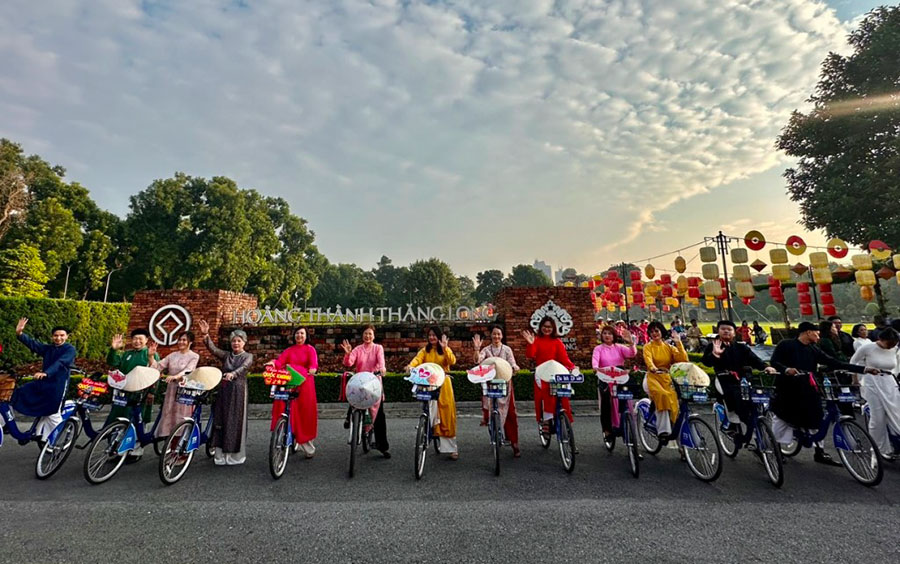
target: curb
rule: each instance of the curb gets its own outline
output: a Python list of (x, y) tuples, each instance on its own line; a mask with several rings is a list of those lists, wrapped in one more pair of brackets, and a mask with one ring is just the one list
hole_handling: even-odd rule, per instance
[[(385, 417), (390, 418), (417, 418), (421, 413), (421, 405), (417, 402), (385, 402)], [(344, 419), (346, 415), (348, 404), (344, 403), (318, 403), (318, 419)], [(575, 400), (571, 402), (573, 410), (578, 416), (599, 416), (598, 401), (594, 400)], [(473, 401), (457, 402), (457, 416), (467, 418), (481, 417), (481, 403)], [(271, 404), (249, 404), (248, 409), (248, 419), (255, 420), (268, 420), (271, 416)], [(534, 408), (533, 400), (523, 400), (516, 403), (517, 415), (521, 417), (534, 417)]]

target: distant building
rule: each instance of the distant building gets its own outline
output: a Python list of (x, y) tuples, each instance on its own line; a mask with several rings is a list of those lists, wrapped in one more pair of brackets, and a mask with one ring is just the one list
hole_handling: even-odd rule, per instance
[(547, 278), (552, 280), (552, 271), (551, 266), (547, 264), (542, 261), (534, 260), (533, 267), (542, 272), (547, 276)]

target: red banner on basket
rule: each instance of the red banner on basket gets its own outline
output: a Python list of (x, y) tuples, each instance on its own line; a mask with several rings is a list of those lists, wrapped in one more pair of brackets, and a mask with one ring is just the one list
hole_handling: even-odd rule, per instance
[(286, 369), (279, 369), (272, 367), (267, 367), (263, 375), (265, 385), (269, 386), (273, 385), (278, 386), (284, 385), (290, 382), (292, 378), (291, 374)]
[(86, 395), (91, 395), (96, 396), (101, 395), (107, 392), (109, 388), (107, 383), (95, 381), (84, 377), (77, 387), (80, 392)]

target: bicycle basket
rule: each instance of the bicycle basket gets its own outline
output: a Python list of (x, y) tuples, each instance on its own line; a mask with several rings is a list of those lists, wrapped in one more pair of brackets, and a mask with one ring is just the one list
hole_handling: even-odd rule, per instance
[(484, 395), (489, 398), (505, 398), (508, 394), (508, 386), (507, 381), (501, 380), (494, 380), (484, 384)]
[(420, 401), (438, 400), (440, 393), (440, 387), (434, 386), (415, 385), (413, 387), (412, 394), (414, 398)]
[(709, 402), (709, 398), (708, 389), (703, 386), (693, 386), (686, 385), (680, 386), (681, 390), (681, 398), (694, 403), (704, 403)]
[(549, 391), (550, 395), (565, 398), (572, 397), (574, 393), (572, 386), (570, 384), (554, 383), (549, 383)]

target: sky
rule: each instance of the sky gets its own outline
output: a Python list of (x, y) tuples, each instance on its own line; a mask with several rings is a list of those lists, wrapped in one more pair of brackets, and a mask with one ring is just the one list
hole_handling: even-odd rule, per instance
[(774, 242), (798, 233), (811, 244), (824, 242), (822, 233), (805, 233), (780, 175), (792, 162), (773, 145), (793, 109), (804, 109), (829, 51), (847, 53), (846, 36), (861, 15), (881, 3), (859, 0), (469, 0), (447, 1), (342, 0), (176, 1), (124, 0), (6, 0), (0, 7), (0, 135), (68, 170), (67, 177), (86, 185), (100, 205), (124, 217), (129, 196), (178, 171), (197, 176), (228, 175), (242, 187), (285, 198), (316, 234), (316, 245), (333, 262), (352, 262), (369, 269), (385, 254), (401, 265), (430, 256), (444, 259), (461, 275), (538, 260), (592, 274), (618, 261), (637, 261), (690, 245), (722, 231), (736, 237), (756, 228)]

